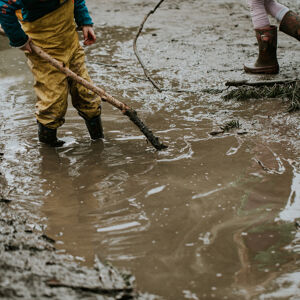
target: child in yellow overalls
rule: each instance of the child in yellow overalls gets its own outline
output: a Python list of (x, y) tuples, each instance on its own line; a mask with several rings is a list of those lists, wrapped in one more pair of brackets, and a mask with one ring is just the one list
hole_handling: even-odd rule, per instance
[(63, 124), (67, 106), (67, 98), (70, 91), (73, 105), (84, 119), (92, 140), (103, 138), (103, 133), (100, 116), (101, 112), (101, 99), (81, 85), (69, 79), (62, 73), (32, 52), (30, 46), (30, 40), (56, 59), (62, 62), (74, 72), (87, 80), (91, 82), (85, 63), (85, 54), (79, 43), (78, 35), (76, 31), (76, 25), (83, 30), (84, 45), (92, 45), (96, 39), (89, 14), (84, 0), (0, 0), (0, 23), (10, 40), (10, 44), (14, 47), (18, 47), (25, 52), (28, 58), (28, 62), (34, 76), (34, 88), (37, 96), (36, 113), (39, 141), (55, 147), (62, 146), (64, 142), (56, 138), (57, 128)]

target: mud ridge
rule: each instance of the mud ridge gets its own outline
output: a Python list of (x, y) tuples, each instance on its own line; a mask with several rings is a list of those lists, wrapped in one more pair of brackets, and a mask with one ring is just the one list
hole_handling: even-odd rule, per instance
[(7, 299), (104, 299), (157, 299), (153, 296), (140, 293), (134, 288), (134, 279), (132, 275), (120, 271), (109, 265), (105, 265), (96, 258), (94, 268), (83, 267), (74, 262), (72, 256), (60, 254), (56, 253), (55, 242), (52, 238), (40, 231), (28, 226), (26, 218), (21, 212), (15, 211), (11, 204), (13, 202), (1, 201), (0, 204), (0, 299)]

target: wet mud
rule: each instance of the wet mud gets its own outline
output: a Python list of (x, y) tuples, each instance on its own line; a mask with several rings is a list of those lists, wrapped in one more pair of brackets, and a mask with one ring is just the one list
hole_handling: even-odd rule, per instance
[(1, 299), (99, 299), (107, 300), (112, 299), (155, 299), (150, 295), (136, 293), (133, 283), (134, 279), (131, 274), (118, 271), (110, 265), (103, 265), (97, 257), (93, 268), (84, 267), (76, 263), (72, 255), (64, 255), (56, 253), (55, 245), (55, 241), (43, 232), (43, 224), (39, 223), (36, 219), (32, 219), (26, 214), (16, 213), (13, 201), (6, 199), (1, 199), (0, 207), (1, 211), (0, 216), (0, 289), (0, 295)]
[[(107, 103), (101, 104), (105, 141), (90, 142), (84, 123), (70, 104), (65, 123), (59, 130), (59, 136), (66, 141), (64, 148), (51, 149), (38, 144), (34, 114), (35, 96), (32, 89), (33, 80), (23, 55), (16, 49), (10, 49), (5, 39), (0, 36), (0, 122), (1, 130), (0, 153), (3, 153), (1, 164), (1, 196), (13, 200), (13, 209), (18, 213), (27, 214), (43, 227), (45, 235), (54, 238), (55, 254), (71, 255), (84, 268), (93, 268), (95, 256), (121, 270), (126, 269), (136, 277), (137, 290), (154, 295), (158, 299), (296, 299), (300, 293), (300, 235), (298, 223), (300, 216), (300, 166), (299, 111), (288, 112), (290, 104), (285, 98), (262, 98), (239, 101), (232, 99), (224, 100), (224, 96), (234, 88), (225, 86), (227, 81), (245, 80), (250, 81), (282, 80), (299, 78), (300, 63), (297, 59), (300, 49), (300, 42), (278, 32), (278, 55), (280, 74), (272, 76), (251, 76), (243, 73), (243, 63), (256, 58), (257, 48), (246, 1), (165, 1), (147, 21), (137, 43), (139, 53), (152, 78), (156, 81), (163, 91), (158, 92), (147, 79), (134, 54), (133, 40), (144, 17), (159, 1), (103, 1), (89, 0), (88, 5), (95, 24), (97, 43), (85, 49), (90, 73), (94, 83), (134, 109), (149, 128), (168, 148), (162, 151), (155, 151), (129, 119)], [(280, 1), (300, 13), (299, 1)]]

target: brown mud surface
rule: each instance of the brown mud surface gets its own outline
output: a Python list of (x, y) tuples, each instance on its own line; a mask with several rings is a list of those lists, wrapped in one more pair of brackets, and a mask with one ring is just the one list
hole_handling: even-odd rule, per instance
[[(243, 72), (243, 62), (256, 59), (257, 48), (246, 1), (165, 0), (159, 9), (147, 21), (137, 43), (137, 48), (144, 63), (152, 77), (164, 91), (159, 93), (145, 77), (143, 71), (134, 54), (132, 44), (138, 29), (146, 14), (155, 7), (158, 1), (128, 0), (107, 1), (87, 0), (97, 34), (97, 43), (86, 49), (88, 66), (94, 83), (136, 110), (139, 116), (169, 149), (157, 153), (126, 116), (106, 103), (102, 105), (105, 136), (104, 142), (91, 143), (83, 121), (70, 104), (65, 123), (59, 130), (59, 136), (66, 141), (64, 148), (50, 149), (38, 143), (34, 113), (35, 97), (32, 87), (33, 81), (23, 54), (18, 49), (10, 49), (5, 38), (0, 36), (0, 126), (1, 130), (0, 151), (2, 155), (1, 169), (1, 197), (13, 200), (10, 204), (1, 204), (1, 240), (2, 261), (18, 262), (20, 249), (41, 246), (43, 250), (19, 263), (22, 269), (9, 269), (9, 279), (0, 271), (1, 293), (7, 285), (17, 296), (22, 291), (42, 293), (54, 292), (59, 299), (66, 288), (48, 288), (42, 277), (31, 283), (38, 271), (29, 277), (30, 285), (23, 277), (27, 264), (32, 265), (41, 258), (41, 265), (54, 256), (64, 270), (57, 279), (67, 284), (77, 284), (77, 271), (91, 277), (91, 287), (98, 274), (93, 268), (95, 256), (119, 268), (128, 270), (135, 276), (138, 290), (166, 300), (189, 299), (228, 299), (232, 300), (281, 299), (300, 299), (300, 232), (296, 225), (300, 217), (300, 163), (299, 112), (288, 113), (289, 101), (279, 98), (251, 99), (247, 101), (224, 100), (223, 96), (233, 88), (227, 89), (225, 82), (235, 80), (263, 81), (300, 78), (299, 42), (278, 32), (278, 55), (280, 74), (272, 76), (250, 76)], [(24, 221), (16, 221), (23, 238), (19, 240), (12, 234), (14, 226), (8, 226), (12, 208), (17, 214), (30, 216), (29, 224), (38, 225), (42, 230), (35, 233), (29, 245), (24, 239), (34, 233), (26, 232)], [(300, 1), (280, 1), (300, 13)], [(82, 290), (70, 288), (70, 299), (81, 299)], [(42, 233), (54, 239), (55, 244), (43, 241)], [(80, 263), (82, 267), (76, 265), (73, 282), (71, 264)], [(43, 274), (52, 275), (52, 270), (43, 269)], [(73, 262), (66, 260), (71, 254)]]
[(94, 268), (89, 268), (78, 265), (75, 261), (73, 256), (56, 253), (54, 245), (56, 241), (43, 233), (43, 225), (39, 224), (38, 220), (30, 219), (29, 214), (24, 215), (15, 212), (15, 208), (8, 199), (1, 199), (0, 209), (0, 299), (97, 299), (101, 300), (118, 299), (141, 299), (150, 300), (155, 298), (145, 294), (143, 295), (136, 292), (133, 284), (135, 279), (128, 273), (120, 272), (110, 265), (104, 265), (96, 258)]

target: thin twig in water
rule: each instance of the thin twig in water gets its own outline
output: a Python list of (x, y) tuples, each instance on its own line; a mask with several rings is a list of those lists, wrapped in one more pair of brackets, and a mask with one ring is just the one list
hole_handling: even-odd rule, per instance
[(151, 14), (153, 14), (164, 1), (165, 0), (160, 0), (158, 4), (156, 5), (154, 9), (153, 9), (145, 16), (143, 21), (140, 26), (137, 34), (134, 40), (133, 45), (134, 52), (136, 56), (144, 71), (144, 73), (147, 78), (158, 91), (161, 92), (162, 90), (158, 85), (150, 76), (148, 71), (144, 65), (138, 53), (137, 48), (137, 44), (136, 46), (137, 40), (138, 38), (143, 29), (143, 27), (145, 23)]
[(238, 120), (233, 120), (226, 122), (224, 125), (220, 126), (220, 130), (210, 132), (210, 135), (214, 136), (220, 134), (222, 134), (226, 132), (229, 132), (230, 130), (235, 128), (238, 129), (240, 128), (240, 125)]
[(272, 174), (282, 174), (276, 170), (272, 169), (269, 168), (265, 166), (262, 162), (262, 161), (259, 160), (255, 158), (254, 159), (261, 167), (265, 172)]
[(95, 286), (95, 287), (82, 286), (78, 286), (70, 284), (63, 283), (55, 279), (51, 279), (46, 281), (46, 283), (49, 287), (56, 288), (70, 288), (70, 289), (82, 291), (87, 292), (91, 292), (96, 294), (113, 296), (117, 296), (120, 294), (132, 294), (134, 289), (125, 287), (123, 288), (116, 288), (108, 289)]

